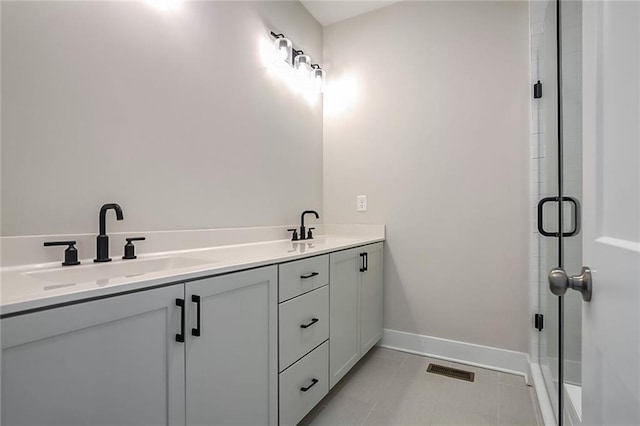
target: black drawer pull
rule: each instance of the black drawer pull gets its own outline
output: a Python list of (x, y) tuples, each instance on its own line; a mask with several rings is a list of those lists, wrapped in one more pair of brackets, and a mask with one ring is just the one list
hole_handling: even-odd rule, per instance
[(196, 295), (192, 295), (192, 302), (197, 304), (196, 305), (196, 327), (192, 329), (192, 335), (194, 336), (198, 336), (198, 338), (201, 334), (200, 328), (201, 320), (201, 300), (200, 296)]
[(319, 380), (315, 378), (312, 378), (312, 382), (309, 386), (305, 387), (301, 387), (299, 391), (306, 392), (310, 389), (316, 384), (320, 381)]
[(175, 302), (177, 306), (181, 308), (181, 332), (177, 334), (176, 335), (176, 341), (182, 343), (186, 342), (185, 341), (185, 303), (184, 299), (177, 298)]
[(305, 329), (311, 326), (319, 321), (319, 319), (318, 318), (314, 318), (307, 324), (301, 324), (300, 327), (301, 328)]
[(306, 279), (314, 277), (319, 275), (319, 273), (317, 272), (312, 272), (312, 273), (305, 275), (301, 275), (300, 278), (302, 279)]

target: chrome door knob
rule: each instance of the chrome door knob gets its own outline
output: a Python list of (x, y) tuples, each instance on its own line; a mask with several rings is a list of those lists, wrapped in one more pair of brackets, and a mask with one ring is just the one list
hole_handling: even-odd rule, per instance
[(550, 271), (548, 278), (550, 291), (555, 295), (560, 296), (564, 295), (569, 287), (570, 288), (580, 292), (584, 301), (589, 302), (592, 296), (592, 277), (590, 269), (587, 267), (583, 267), (581, 275), (568, 276), (564, 270), (560, 268), (555, 268)]

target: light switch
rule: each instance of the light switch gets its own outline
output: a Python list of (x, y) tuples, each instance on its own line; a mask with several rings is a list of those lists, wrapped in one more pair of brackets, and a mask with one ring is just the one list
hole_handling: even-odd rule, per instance
[(357, 211), (360, 212), (366, 212), (367, 210), (367, 196), (365, 195), (358, 195), (357, 198)]

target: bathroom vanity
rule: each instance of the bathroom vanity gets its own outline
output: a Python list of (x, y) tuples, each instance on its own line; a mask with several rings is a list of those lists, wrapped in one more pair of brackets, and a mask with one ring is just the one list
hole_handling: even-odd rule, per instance
[[(193, 259), (160, 263), (166, 269), (79, 284), (65, 281), (86, 277), (107, 264), (84, 266), (90, 272), (75, 272), (70, 268), (16, 268), (3, 272), (2, 329), (2, 424), (183, 425), (222, 424), (226, 425), (297, 424), (382, 336), (383, 238), (371, 238), (318, 238), (312, 242), (273, 241), (184, 252), (170, 259)], [(44, 297), (47, 285), (55, 293), (55, 297)], [(21, 298), (17, 285), (32, 293)], [(143, 264), (155, 258), (132, 260)]]

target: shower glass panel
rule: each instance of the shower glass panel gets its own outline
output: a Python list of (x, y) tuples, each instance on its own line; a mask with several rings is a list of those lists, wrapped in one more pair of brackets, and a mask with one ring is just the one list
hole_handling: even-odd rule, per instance
[(532, 57), (534, 73), (543, 84), (543, 97), (535, 100), (533, 120), (537, 130), (537, 153), (534, 157), (537, 185), (534, 189), (538, 200), (548, 199), (541, 209), (542, 220), (538, 220), (537, 246), (537, 280), (539, 284), (539, 306), (544, 318), (544, 326), (539, 339), (539, 361), (547, 390), (558, 424), (564, 424), (567, 416), (581, 415), (581, 316), (582, 302), (579, 292), (569, 292), (560, 298), (549, 292), (547, 277), (551, 268), (562, 267), (571, 275), (579, 274), (582, 264), (582, 243), (579, 225), (580, 202), (582, 195), (582, 159), (581, 116), (582, 112), (581, 49), (581, 5), (580, 1), (550, 0), (545, 2), (534, 2), (532, 12), (540, 17), (543, 29), (532, 45)]
[[(562, 188), (563, 195), (575, 199), (579, 203), (582, 199), (582, 45), (582, 3), (578, 1), (566, 1), (561, 2), (562, 78), (562, 147), (563, 151)], [(583, 301), (579, 292), (571, 291), (562, 296), (564, 300), (563, 319), (563, 368), (564, 416), (577, 416), (579, 421), (581, 417), (582, 313)], [(564, 268), (569, 275), (579, 275), (582, 267), (582, 234), (578, 231), (576, 235), (564, 238), (562, 251)], [(567, 202), (563, 213), (564, 231), (573, 226), (571, 206)], [(570, 424), (575, 424), (577, 419), (573, 419)]]
[[(543, 31), (538, 41), (537, 58), (538, 75), (543, 85), (543, 97), (535, 101), (538, 108), (538, 148), (539, 152), (538, 165), (539, 175), (538, 190), (539, 200), (557, 196), (559, 179), (558, 130), (558, 73), (556, 19), (557, 13), (555, 0), (537, 4), (538, 7), (544, 6)], [(560, 349), (559, 343), (560, 319), (559, 299), (548, 291), (547, 274), (553, 268), (559, 266), (560, 252), (558, 238), (544, 236), (538, 232), (539, 256), (538, 281), (540, 289), (539, 303), (541, 311), (544, 316), (544, 327), (540, 334), (539, 347), (539, 361), (547, 390), (557, 420), (559, 411), (559, 371)], [(538, 220), (538, 229), (543, 228), (550, 233), (558, 233), (558, 208), (556, 202), (548, 202), (542, 208), (542, 221)]]

